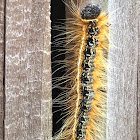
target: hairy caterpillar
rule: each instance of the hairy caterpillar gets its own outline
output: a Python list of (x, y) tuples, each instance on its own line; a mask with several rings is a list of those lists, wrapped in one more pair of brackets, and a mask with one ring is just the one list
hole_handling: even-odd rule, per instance
[[(77, 0), (76, 4), (71, 0), (70, 0), (70, 4), (66, 3), (67, 6), (73, 17), (66, 20), (66, 32), (64, 32), (59, 36), (66, 34), (66, 42), (65, 46), (66, 54), (66, 59), (56, 62), (65, 63), (66, 71), (62, 78), (57, 78), (55, 81), (55, 87), (60, 87), (61, 84), (66, 83), (66, 86), (61, 88), (65, 88), (66, 90), (54, 100), (54, 104), (64, 105), (63, 112), (67, 114), (64, 115), (66, 118), (62, 127), (59, 132), (54, 138), (56, 140), (104, 140), (106, 131), (106, 105), (107, 83), (107, 65), (108, 43), (108, 18), (106, 13), (102, 12), (100, 7), (91, 3), (84, 5), (84, 0)], [(58, 46), (65, 43), (62, 39), (58, 39), (53, 43)], [(58, 30), (62, 30), (65, 28), (59, 25)]]

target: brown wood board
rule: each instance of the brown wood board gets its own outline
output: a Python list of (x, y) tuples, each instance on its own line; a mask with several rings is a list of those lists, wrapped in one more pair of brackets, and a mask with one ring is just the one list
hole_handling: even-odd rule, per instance
[(5, 96), (6, 100), (5, 105), (5, 140), (33, 140), (37, 139), (46, 140), (51, 140), (52, 125), (51, 127), (52, 122), (51, 95), (51, 64), (50, 41), (50, 0), (36, 0), (22, 1), (10, 0), (6, 2), (6, 36), (5, 67)]

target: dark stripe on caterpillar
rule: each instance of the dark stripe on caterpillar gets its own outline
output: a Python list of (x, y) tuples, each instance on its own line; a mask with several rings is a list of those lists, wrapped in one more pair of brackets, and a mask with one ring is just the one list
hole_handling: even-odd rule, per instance
[(81, 88), (82, 100), (80, 104), (80, 108), (79, 121), (77, 128), (76, 135), (77, 133), (76, 139), (84, 139), (86, 134), (86, 126), (88, 123), (89, 118), (88, 117), (88, 113), (91, 109), (90, 105), (92, 100), (93, 100), (94, 96), (94, 92), (93, 90), (89, 90), (89, 85), (93, 85), (93, 81), (92, 74), (95, 67), (94, 65), (94, 61), (96, 54), (96, 48), (98, 44), (98, 40), (94, 37), (97, 36), (99, 34), (99, 30), (95, 21), (89, 21), (89, 24), (87, 28), (87, 34), (88, 34), (86, 43), (87, 42), (85, 47), (84, 54), (82, 55), (86, 55), (82, 58), (84, 58), (81, 68), (82, 68), (81, 81)]

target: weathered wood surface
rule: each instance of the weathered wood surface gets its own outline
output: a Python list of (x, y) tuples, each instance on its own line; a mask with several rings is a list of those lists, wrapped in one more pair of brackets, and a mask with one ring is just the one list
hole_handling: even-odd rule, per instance
[(138, 87), (139, 87), (138, 82), (138, 73), (140, 68), (138, 62), (139, 34), (138, 30), (139, 26), (138, 22), (140, 18), (139, 9), (140, 3), (136, 0), (109, 0), (109, 9), (110, 25), (111, 23), (110, 30), (111, 42), (110, 46), (111, 46), (110, 50), (109, 63), (110, 66), (108, 76), (109, 83), (108, 94), (108, 107), (107, 130), (107, 140), (139, 140), (138, 136), (140, 133), (138, 129), (140, 124), (138, 124), (138, 114), (137, 109), (139, 109), (138, 102), (138, 94), (139, 96)]
[(5, 140), (51, 140), (51, 135), (52, 129), (51, 125), (52, 121), (51, 119), (52, 115), (51, 106), (51, 68), (50, 45), (50, 0), (13, 0), (7, 0), (6, 7), (6, 53), (5, 55), (6, 59), (5, 66), (5, 95), (6, 99), (5, 106)]
[[(137, 109), (138, 109), (137, 116), (138, 116), (137, 121), (137, 127), (138, 131), (137, 129), (138, 134), (137, 139), (139, 140), (140, 138), (140, 41), (138, 41), (138, 76), (137, 80), (138, 80), (137, 84), (139, 85), (137, 85), (138, 91), (137, 95), (138, 94), (137, 96), (138, 98), (137, 102), (138, 100), (137, 106), (138, 104)], [(140, 1), (138, 0), (136, 2), (136, 9), (137, 13), (136, 11), (137, 15), (136, 19), (138, 23), (138, 28), (137, 26), (138, 30), (137, 28), (138, 32), (138, 40), (140, 40)]]
[(5, 6), (4, 0), (0, 0), (0, 140), (3, 140), (3, 134), (4, 130), (3, 126), (4, 114), (4, 108), (3, 104), (4, 102), (4, 89), (3, 82), (4, 82), (3, 80), (4, 76), (3, 78), (4, 72), (4, 4)]

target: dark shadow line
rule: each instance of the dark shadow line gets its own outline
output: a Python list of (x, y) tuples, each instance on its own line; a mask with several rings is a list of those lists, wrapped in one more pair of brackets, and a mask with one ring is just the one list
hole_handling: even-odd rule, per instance
[(4, 57), (3, 55), (4, 60), (3, 65), (3, 140), (5, 140), (5, 105), (6, 101), (5, 90), (5, 74), (6, 60), (6, 0), (4, 0), (4, 51), (3, 49), (4, 53)]
[(137, 140), (139, 140), (139, 123), (138, 125), (139, 119), (139, 32), (140, 34), (139, 29), (140, 29), (139, 26), (139, 20), (138, 23), (138, 54), (137, 67), (137, 93), (136, 91), (137, 97), (137, 113), (136, 117), (137, 115), (136, 126)]

